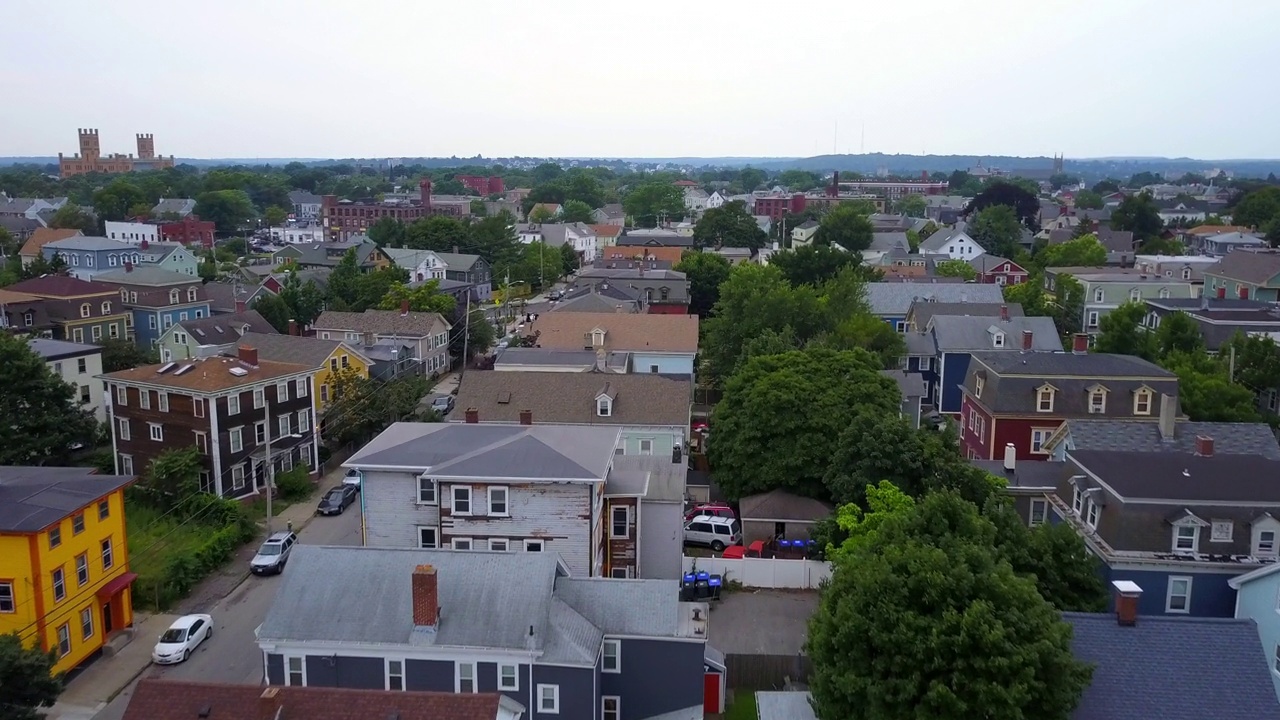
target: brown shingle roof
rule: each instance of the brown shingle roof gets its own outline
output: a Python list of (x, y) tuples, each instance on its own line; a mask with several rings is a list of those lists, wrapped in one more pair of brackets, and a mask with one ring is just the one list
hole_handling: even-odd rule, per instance
[(749, 496), (741, 499), (739, 505), (741, 517), (744, 521), (755, 520), (804, 521), (816, 521), (831, 515), (831, 507), (817, 500), (792, 494), (783, 490), (774, 490), (767, 493)]
[(610, 313), (544, 313), (525, 328), (524, 335), (539, 333), (537, 344), (546, 348), (582, 350), (591, 341), (586, 337), (596, 329), (605, 331), (605, 348), (614, 351), (695, 353), (698, 347), (698, 317), (694, 315)]
[[(213, 393), (313, 371), (314, 368), (302, 365), (260, 360), (257, 366), (251, 366), (232, 357), (215, 356), (176, 363), (163, 374), (156, 371), (165, 365), (147, 365), (103, 375), (106, 379), (118, 382), (160, 386), (198, 393)], [(241, 368), (247, 372), (243, 376), (230, 373), (231, 368)], [(192, 369), (178, 374), (180, 370), (189, 365)]]
[(116, 295), (118, 291), (115, 287), (107, 286), (90, 282), (67, 276), (50, 275), (30, 279), (8, 286), (9, 290), (47, 298), (69, 298), (92, 297), (103, 295)]
[(606, 262), (620, 260), (639, 259), (650, 259), (669, 262), (673, 265), (679, 263), (686, 249), (678, 247), (636, 246), (613, 246), (605, 249), (600, 255), (600, 260)]
[(1186, 234), (1200, 236), (1211, 236), (1226, 233), (1238, 232), (1241, 233), (1251, 233), (1253, 229), (1245, 226), (1223, 225), (1216, 226), (1210, 225), (1199, 225), (1186, 231)]
[(37, 296), (26, 293), (16, 292), (6, 289), (0, 288), (0, 305), (11, 303), (28, 302), (39, 300)]
[[(534, 423), (572, 423), (576, 424), (685, 426), (689, 420), (692, 387), (690, 381), (654, 374), (494, 371), (467, 372), (459, 388), (456, 407), (478, 409), (480, 422), (518, 422), (521, 410), (531, 410)], [(610, 417), (601, 417), (596, 414), (596, 398), (606, 389), (615, 400)]]
[(370, 332), (377, 334), (394, 334), (409, 337), (425, 337), (440, 331), (437, 327), (449, 325), (439, 313), (411, 312), (403, 316), (399, 311), (367, 310), (362, 313), (331, 311), (324, 311), (311, 326), (313, 330), (347, 331), (363, 333)]
[(623, 228), (618, 225), (592, 224), (588, 227), (590, 227), (597, 237), (616, 237), (621, 235)]
[(240, 339), (239, 344), (255, 348), (259, 351), (259, 357), (264, 360), (304, 365), (314, 369), (322, 367), (338, 347), (345, 347), (344, 352), (361, 358), (365, 357), (337, 340), (327, 340), (311, 337), (289, 335), (274, 333), (248, 332)]
[(400, 692), (318, 687), (239, 685), (152, 679), (148, 678), (138, 684), (124, 713), (124, 720), (195, 720), (208, 707), (208, 720), (381, 720), (392, 717), (402, 720), (493, 720), (497, 719), (501, 696), (496, 693)]
[(52, 242), (82, 235), (82, 231), (75, 229), (59, 229), (42, 227), (33, 231), (31, 235), (23, 245), (19, 252), (19, 256), (34, 258), (40, 256), (43, 247)]

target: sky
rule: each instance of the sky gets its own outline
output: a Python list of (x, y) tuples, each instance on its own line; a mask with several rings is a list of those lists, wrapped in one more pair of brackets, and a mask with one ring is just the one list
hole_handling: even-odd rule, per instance
[(658, 0), (423, 1), (393, 0), (7, 0), (0, 30), (0, 156), (73, 154), (79, 127), (98, 128), (104, 153), (133, 152), (135, 133), (154, 133), (157, 152), (191, 158), (500, 156), (567, 157), (799, 157), (838, 152), (983, 155), (1158, 156), (1215, 159), (1280, 157), (1274, 30), (1280, 26), (1280, 3), (1273, 0), (1014, 0), (879, 2), (823, 0), (717, 3)]

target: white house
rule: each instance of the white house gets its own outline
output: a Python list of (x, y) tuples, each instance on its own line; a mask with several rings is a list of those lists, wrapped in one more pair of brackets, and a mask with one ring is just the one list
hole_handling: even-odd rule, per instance
[(727, 201), (726, 197), (718, 191), (715, 191), (708, 196), (705, 202), (705, 209), (711, 209), (718, 208), (724, 205)]
[(687, 187), (684, 191), (684, 202), (686, 207), (695, 214), (703, 212), (707, 207), (707, 201), (709, 197), (705, 191), (700, 188), (692, 187)]
[(324, 226), (307, 224), (308, 225), (289, 225), (281, 227), (273, 227), (269, 230), (272, 241), (285, 244), (308, 244), (326, 242)]
[(124, 242), (135, 245), (139, 245), (143, 242), (156, 243), (161, 241), (159, 226), (146, 223), (106, 221), (105, 226), (106, 237), (110, 239)]
[(410, 282), (421, 282), (434, 279), (439, 280), (446, 279), (447, 264), (434, 252), (429, 250), (420, 250), (404, 248), (387, 248), (381, 249), (395, 265), (408, 271), (410, 275)]
[(950, 259), (956, 259), (968, 261), (985, 254), (986, 250), (970, 236), (966, 233), (966, 225), (958, 222), (954, 227), (940, 229), (921, 242), (919, 246), (919, 252), (924, 253), (945, 254)]
[(95, 379), (103, 373), (102, 346), (39, 338), (32, 338), (28, 342), (31, 349), (42, 357), (53, 374), (74, 388), (81, 408), (92, 412), (99, 423), (106, 422), (106, 412), (103, 400), (104, 383)]
[(538, 241), (544, 242), (550, 247), (557, 248), (568, 243), (578, 253), (584, 264), (594, 262), (598, 252), (596, 232), (589, 226), (583, 223), (545, 223), (543, 224), (516, 224), (517, 240), (526, 244)]

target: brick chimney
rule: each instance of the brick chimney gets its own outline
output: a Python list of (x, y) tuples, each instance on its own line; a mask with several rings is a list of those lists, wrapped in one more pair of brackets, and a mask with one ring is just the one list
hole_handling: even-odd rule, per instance
[(1085, 333), (1075, 333), (1073, 336), (1073, 354), (1086, 354), (1088, 351), (1088, 335)]
[(1001, 321), (1005, 322), (1009, 322), (1009, 311), (1007, 305), (1000, 305), (1000, 317)]
[(242, 313), (246, 311), (247, 306), (245, 300), (235, 300), (235, 313)]
[(1195, 455), (1202, 457), (1212, 457), (1214, 453), (1214, 441), (1212, 437), (1200, 435), (1196, 439), (1196, 444)]
[(126, 260), (124, 264), (124, 270), (128, 273), (133, 271), (133, 263)]
[(1135, 626), (1137, 621), (1138, 605), (1142, 592), (1142, 588), (1132, 581), (1120, 580), (1111, 582), (1116, 591), (1115, 608), (1118, 624), (1122, 626)]
[(525, 425), (527, 426), (532, 425), (532, 412), (528, 409), (520, 410), (519, 417), (519, 421), (521, 425)]
[(438, 582), (437, 570), (431, 565), (417, 565), (414, 570), (412, 576), (412, 596), (413, 618), (415, 627), (434, 628), (438, 625), (439, 617)]
[(140, 248), (145, 250), (149, 248), (149, 241), (145, 239), (143, 239), (140, 244)]
[(288, 335), (295, 336), (299, 335), (298, 327), (297, 323), (295, 319), (289, 319), (288, 324)]
[(1032, 350), (1033, 344), (1033, 330), (1024, 330), (1022, 334), (1022, 348), (1024, 351), (1028, 351)]
[(401, 316), (407, 316), (410, 311), (410, 304), (409, 300), (403, 300), (401, 303)]
[(467, 408), (465, 411), (465, 422), (469, 424), (474, 424), (478, 423), (478, 408)]
[(258, 352), (256, 348), (251, 347), (241, 344), (238, 348), (238, 359), (243, 363), (254, 367), (258, 367)]

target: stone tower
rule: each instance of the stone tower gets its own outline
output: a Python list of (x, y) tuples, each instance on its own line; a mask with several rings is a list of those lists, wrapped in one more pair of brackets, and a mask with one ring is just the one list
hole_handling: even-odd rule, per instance
[(79, 140), (80, 156), (84, 159), (92, 162), (97, 161), (100, 157), (100, 143), (97, 129), (79, 129)]
[(155, 159), (154, 138), (152, 134), (136, 134), (137, 150), (137, 155), (138, 159), (147, 160)]

